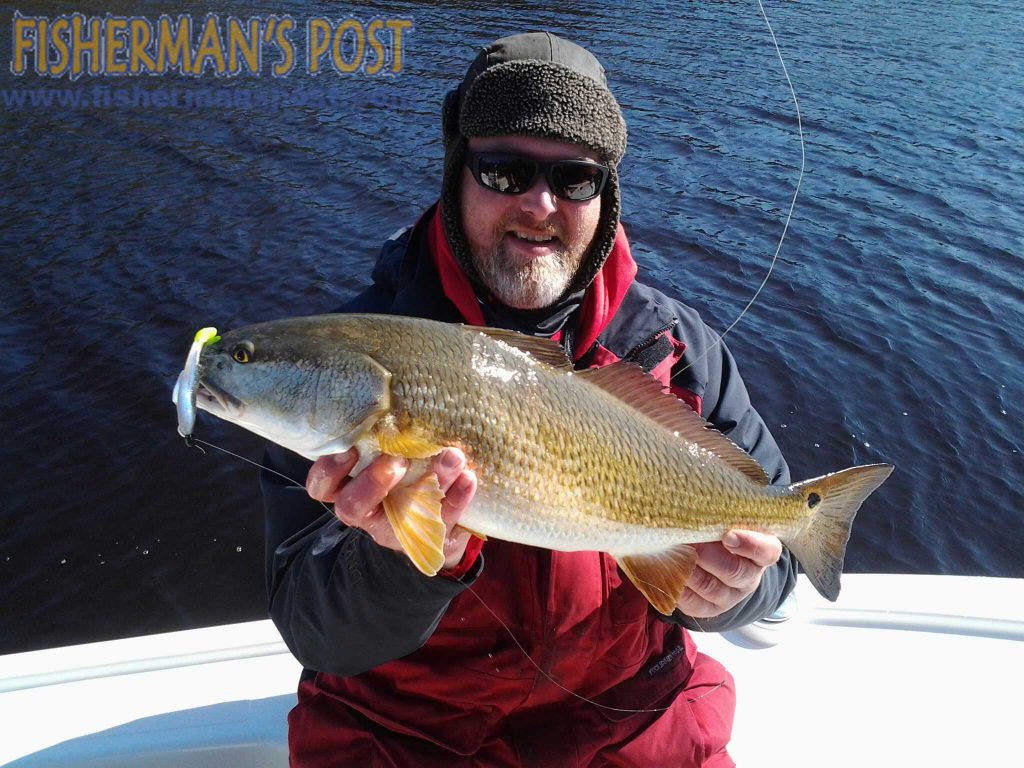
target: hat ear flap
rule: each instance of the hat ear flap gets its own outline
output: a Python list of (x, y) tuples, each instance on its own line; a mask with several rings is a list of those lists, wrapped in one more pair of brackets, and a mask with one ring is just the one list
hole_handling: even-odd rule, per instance
[(453, 89), (447, 93), (443, 101), (442, 110), (442, 126), (444, 143), (447, 148), (458, 135), (458, 89)]

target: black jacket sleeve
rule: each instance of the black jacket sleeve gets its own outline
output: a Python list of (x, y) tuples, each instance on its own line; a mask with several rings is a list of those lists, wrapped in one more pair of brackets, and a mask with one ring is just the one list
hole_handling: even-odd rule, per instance
[[(691, 389), (702, 398), (702, 416), (760, 463), (774, 484), (786, 485), (791, 483), (789, 469), (776, 442), (763, 420), (753, 407), (732, 355), (722, 340), (699, 319), (694, 311), (680, 305), (680, 335), (687, 345), (684, 357), (676, 367), (677, 374), (672, 383)], [(796, 586), (796, 561), (784, 546), (782, 556), (776, 564), (765, 571), (758, 589), (735, 607), (720, 616), (696, 620), (677, 611), (670, 618), (691, 630), (721, 632), (748, 624), (772, 614)]]
[[(376, 545), (363, 531), (342, 525), (331, 510), (307, 496), (304, 484), (311, 462), (276, 445), (269, 444), (265, 456), (265, 468), (260, 478), (265, 514), (266, 570), (270, 615), (292, 653), (308, 669), (340, 675), (353, 675), (406, 655), (423, 645), (433, 632), (452, 599), (477, 578), (483, 567), (483, 555), (479, 556), (472, 570), (458, 582), (443, 576), (428, 578), (419, 573), (404, 555)], [(398, 259), (405, 247), (399, 232), (385, 243), (372, 286), (359, 294), (338, 311), (348, 312), (379, 312), (387, 308), (393, 298), (393, 286), (378, 273), (381, 264)]]
[[(404, 555), (376, 545), (363, 531), (342, 525), (329, 509), (310, 498), (302, 486), (311, 462), (273, 444), (267, 450), (261, 480), (265, 511), (269, 613), (291, 651), (305, 668), (340, 675), (353, 675), (415, 651), (431, 636), (451, 600), (465, 588), (464, 583), (443, 577), (428, 578), (419, 573)], [(474, 580), (482, 568), (482, 556), (462, 582)], [(275, 473), (294, 479), (298, 486)]]

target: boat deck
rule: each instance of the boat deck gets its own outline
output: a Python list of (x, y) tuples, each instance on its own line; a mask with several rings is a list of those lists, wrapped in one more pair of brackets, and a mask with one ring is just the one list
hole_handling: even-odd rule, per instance
[[(828, 603), (801, 577), (793, 619), (777, 625), (758, 624), (733, 633), (697, 635), (699, 649), (723, 661), (736, 678), (738, 702), (731, 753), (740, 766), (814, 766), (1014, 764), (1019, 755), (1017, 694), (1024, 688), (1024, 579), (929, 576), (845, 575), (840, 602)], [(0, 657), (0, 766), (53, 766), (262, 768), (287, 765), (286, 714), (294, 703), (299, 667), (268, 620), (33, 652)]]

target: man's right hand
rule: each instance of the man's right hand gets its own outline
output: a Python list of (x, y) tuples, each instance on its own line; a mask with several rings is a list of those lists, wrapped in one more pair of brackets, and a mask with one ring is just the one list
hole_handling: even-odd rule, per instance
[[(383, 510), (382, 501), (403, 478), (409, 466), (408, 460), (386, 455), (379, 456), (354, 478), (348, 478), (349, 473), (358, 461), (358, 452), (353, 448), (346, 452), (318, 458), (307, 475), (306, 488), (311, 497), (320, 501), (334, 504), (334, 513), (346, 525), (363, 529), (381, 546), (398, 551), (402, 549)], [(432, 459), (427, 471), (436, 474), (444, 498), (441, 512), (446, 528), (444, 549), (446, 569), (455, 568), (461, 561), (471, 534), (456, 523), (473, 498), (477, 484), (475, 474), (466, 467), (465, 455), (458, 448), (446, 448)]]

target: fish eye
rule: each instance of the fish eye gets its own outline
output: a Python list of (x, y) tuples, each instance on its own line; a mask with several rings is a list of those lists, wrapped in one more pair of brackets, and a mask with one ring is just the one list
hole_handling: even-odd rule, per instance
[(248, 340), (235, 344), (230, 353), (233, 360), (238, 363), (243, 364), (249, 363), (252, 359), (254, 352), (254, 345)]

